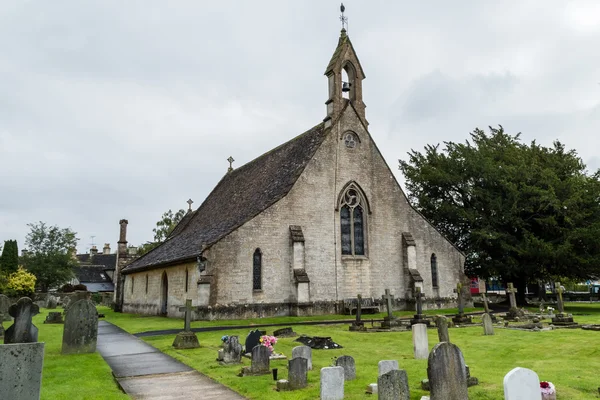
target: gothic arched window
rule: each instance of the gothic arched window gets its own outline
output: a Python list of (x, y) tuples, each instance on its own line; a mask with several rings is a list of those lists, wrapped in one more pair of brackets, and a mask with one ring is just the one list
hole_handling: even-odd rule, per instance
[(189, 274), (188, 270), (186, 267), (185, 276), (185, 290), (186, 294), (188, 292), (188, 288)]
[(147, 295), (148, 291), (148, 274), (146, 274), (145, 285), (145, 292)]
[(131, 293), (135, 292), (134, 291), (134, 278), (132, 275), (131, 280)]
[(431, 265), (432, 285), (434, 287), (438, 287), (438, 277), (437, 262), (437, 258), (434, 252), (431, 256), (431, 261), (430, 259)]
[(367, 204), (363, 195), (356, 185), (350, 184), (345, 191), (341, 198), (340, 211), (341, 237), (341, 241), (342, 255), (366, 255), (366, 229), (365, 212)]
[(260, 249), (256, 249), (253, 256), (253, 290), (262, 290), (262, 254)]

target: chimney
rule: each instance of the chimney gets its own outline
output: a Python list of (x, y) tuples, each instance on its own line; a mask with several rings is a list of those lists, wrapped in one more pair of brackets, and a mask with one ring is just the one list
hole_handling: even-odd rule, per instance
[(90, 250), (90, 254), (93, 256), (97, 254), (98, 252), (97, 246), (93, 245)]
[(110, 254), (110, 245), (109, 243), (105, 243), (104, 247), (103, 248), (103, 254), (107, 255)]
[(123, 219), (119, 221), (120, 227), (120, 234), (118, 244), (118, 252), (121, 256), (125, 256), (127, 253), (127, 245), (126, 234), (128, 221), (125, 219)]

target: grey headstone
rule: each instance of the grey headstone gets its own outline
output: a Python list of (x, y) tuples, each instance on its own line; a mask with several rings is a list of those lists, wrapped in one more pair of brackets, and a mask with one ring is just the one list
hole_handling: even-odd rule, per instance
[(0, 345), (0, 395), (1, 399), (22, 400), (40, 399), (41, 382), (44, 353), (44, 343), (21, 343), (17, 344), (10, 344)]
[(75, 291), (64, 298), (63, 302), (63, 306), (65, 310), (65, 312), (67, 312), (70, 306), (76, 302), (80, 300), (90, 300), (91, 298), (91, 292), (85, 291)]
[(428, 343), (427, 326), (424, 324), (414, 324), (412, 327), (412, 333), (414, 353), (415, 359), (427, 359), (429, 355)]
[(450, 340), (448, 330), (448, 319), (444, 316), (438, 316), (435, 321), (436, 323), (438, 333), (438, 337), (440, 342), (450, 342)]
[(378, 362), (378, 376), (380, 376), (392, 370), (396, 370), (399, 369), (399, 365), (397, 360), (383, 360)]
[(10, 300), (6, 295), (2, 294), (0, 294), (0, 315), (3, 321), (12, 321), (12, 319), (10, 315), (9, 314), (9, 309), (11, 305), (11, 301)]
[(292, 358), (302, 357), (307, 359), (308, 365), (308, 370), (312, 370), (312, 349), (308, 346), (297, 346), (292, 349)]
[(468, 400), (467, 379), (466, 369), (463, 356), (460, 350), (456, 345), (446, 342), (442, 342), (435, 345), (429, 356), (427, 372), (430, 385), (430, 396), (431, 400)]
[(356, 372), (355, 361), (352, 356), (342, 356), (336, 359), (336, 366), (340, 366), (344, 368), (345, 381), (350, 381), (356, 379)]
[(307, 386), (307, 375), (308, 377), (307, 359), (300, 357), (289, 360), (288, 365), (288, 385), (289, 389), (294, 390), (303, 388)]
[(47, 308), (50, 309), (56, 309), (58, 303), (58, 299), (57, 298), (53, 296), (49, 296), (48, 299), (47, 304)]
[(32, 317), (39, 313), (39, 307), (33, 303), (31, 299), (23, 296), (17, 303), (10, 306), (9, 309), (9, 315), (15, 318), (13, 325), (6, 329), (4, 340), (4, 344), (19, 343), (33, 343), (38, 341), (38, 329), (32, 322)]
[(321, 369), (320, 374), (320, 400), (344, 400), (344, 369), (341, 367), (326, 367)]
[(507, 373), (503, 380), (504, 392), (504, 400), (524, 400), (541, 399), (540, 382), (537, 373), (529, 369), (518, 367)]
[(49, 312), (44, 322), (46, 324), (63, 324), (64, 322), (63, 316), (62, 312)]
[(233, 364), (241, 362), (242, 352), (242, 347), (239, 341), (239, 337), (234, 335), (229, 337), (224, 346), (223, 351), (223, 356), (222, 361), (227, 364)]
[(410, 393), (408, 383), (407, 371), (398, 369), (390, 371), (378, 377), (377, 389), (378, 391), (378, 400), (410, 400)]
[(252, 350), (252, 354), (251, 369), (252, 373), (256, 374), (269, 373), (270, 371), (270, 357), (268, 348), (264, 346), (255, 346)]
[(245, 352), (248, 353), (252, 353), (253, 348), (260, 345), (260, 338), (262, 335), (260, 331), (259, 330), (255, 330), (250, 332), (247, 336), (245, 343)]
[(83, 353), (92, 353), (96, 350), (98, 327), (98, 314), (95, 306), (93, 302), (89, 300), (79, 300), (70, 304), (66, 315), (63, 334), (62, 349), (62, 354)]
[(492, 319), (490, 315), (486, 313), (484, 313), (482, 319), (484, 331), (484, 335), (494, 335), (494, 329)]

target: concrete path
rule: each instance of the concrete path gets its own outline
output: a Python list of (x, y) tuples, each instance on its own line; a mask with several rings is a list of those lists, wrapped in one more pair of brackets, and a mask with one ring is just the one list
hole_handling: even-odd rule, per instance
[(110, 367), (118, 383), (124, 391), (134, 399), (177, 400), (181, 399), (224, 400), (244, 400), (244, 397), (194, 370), (190, 367), (167, 355), (118, 327), (106, 321), (99, 321), (97, 349)]

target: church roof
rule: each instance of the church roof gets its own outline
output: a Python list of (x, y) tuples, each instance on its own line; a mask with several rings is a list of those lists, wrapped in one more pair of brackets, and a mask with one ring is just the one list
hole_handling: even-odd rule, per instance
[(123, 270), (124, 274), (196, 259), (203, 249), (215, 243), (287, 195), (325, 138), (327, 130), (322, 123), (304, 133), (225, 175), (196, 211), (187, 213), (166, 241), (128, 265)]

